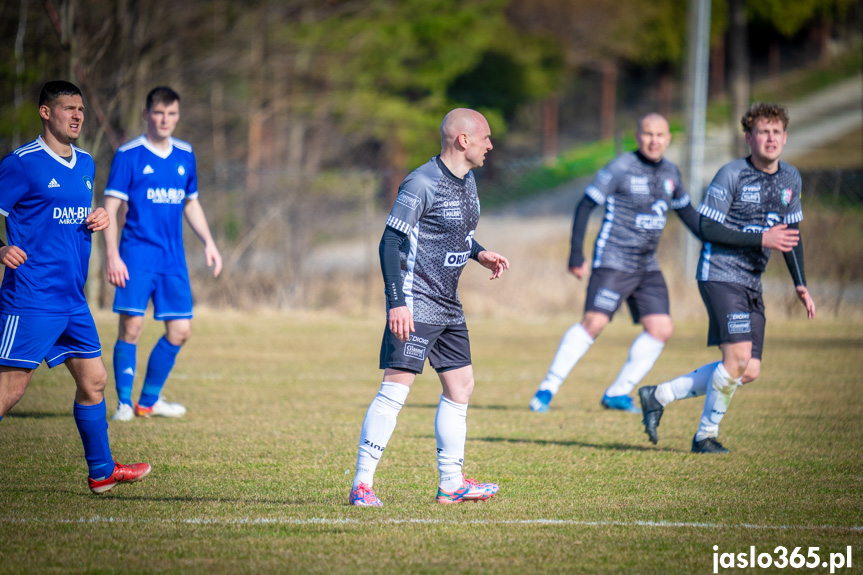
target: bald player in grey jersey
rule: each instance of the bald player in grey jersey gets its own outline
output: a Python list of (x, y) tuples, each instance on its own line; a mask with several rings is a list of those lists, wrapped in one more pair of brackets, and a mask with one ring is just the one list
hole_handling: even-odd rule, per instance
[(760, 374), (765, 324), (761, 277), (769, 259), (771, 248), (782, 251), (795, 286), (796, 293), (806, 309), (809, 320), (815, 318), (815, 305), (806, 286), (798, 223), (804, 219), (801, 204), (802, 183), (797, 169), (779, 159), (787, 139), (788, 114), (783, 106), (758, 103), (752, 105), (740, 121), (752, 153), (749, 157), (732, 161), (721, 168), (710, 185), (699, 209), (703, 245), (697, 271), (699, 289), (709, 316), (708, 346), (719, 345), (723, 361), (703, 366), (692, 372), (658, 386), (646, 386), (639, 389), (645, 428), (651, 442), (658, 443), (657, 430), (664, 408), (674, 400), (705, 395), (705, 403), (699, 427), (692, 441), (692, 453), (724, 453), (729, 451), (717, 441), (719, 425), (738, 386), (755, 380)]
[(489, 499), (497, 493), (498, 485), (465, 478), (462, 472), (466, 434), (466, 412), (474, 384), (467, 327), (457, 291), (458, 281), (466, 263), (472, 258), (492, 271), (491, 279), (497, 279), (509, 266), (508, 260), (499, 254), (486, 250), (473, 238), (481, 210), (472, 169), (482, 166), (486, 155), (492, 148), (489, 124), (479, 112), (467, 109), (454, 109), (446, 116), (441, 125), (441, 153), (413, 172), (402, 182), (397, 198), (390, 212), (380, 246), (381, 266), (385, 284), (388, 320), (381, 347), (379, 367), (385, 371), (380, 390), (368, 409), (361, 430), (356, 471), (349, 499), (351, 505), (367, 507), (383, 506), (372, 490), (375, 469), (395, 428), (397, 417), (417, 374), (422, 373), (426, 357), (438, 374), (442, 388), (435, 424), (440, 481), (436, 502), (446, 504)]
[(617, 377), (605, 391), (601, 403), (605, 408), (640, 413), (629, 394), (653, 366), (673, 332), (667, 288), (656, 258), (656, 251), (669, 209), (673, 209), (691, 231), (697, 235), (698, 217), (682, 184), (678, 166), (662, 157), (672, 138), (667, 121), (660, 114), (649, 114), (640, 119), (636, 133), (638, 150), (618, 157), (598, 172), (576, 209), (573, 225), (569, 271), (580, 280), (586, 275), (588, 263), (582, 251), (589, 214), (598, 205), (605, 205), (605, 217), (595, 245), (592, 271), (587, 292), (583, 319), (564, 334), (548, 371), (528, 405), (533, 412), (545, 412), (565, 379), (610, 321), (621, 304), (626, 300), (634, 323), (642, 323), (644, 330), (632, 343), (628, 358)]

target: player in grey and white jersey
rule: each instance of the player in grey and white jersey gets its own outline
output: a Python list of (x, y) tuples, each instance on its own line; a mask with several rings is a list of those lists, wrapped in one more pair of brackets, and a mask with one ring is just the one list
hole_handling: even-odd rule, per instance
[(356, 471), (349, 499), (351, 505), (380, 507), (381, 503), (372, 490), (375, 469), (395, 428), (397, 417), (417, 374), (422, 372), (426, 357), (439, 375), (443, 390), (435, 420), (435, 430), (440, 481), (436, 502), (446, 504), (488, 499), (496, 494), (499, 485), (465, 478), (462, 472), (466, 434), (466, 412), (474, 384), (467, 327), (457, 292), (458, 280), (466, 263), (472, 258), (492, 271), (491, 279), (497, 279), (510, 264), (504, 256), (484, 249), (473, 237), (481, 213), (472, 169), (482, 166), (486, 155), (492, 148), (489, 125), (483, 116), (474, 110), (456, 109), (446, 115), (441, 125), (441, 153), (416, 170), (405, 179), (389, 215), (380, 246), (381, 265), (385, 284), (388, 320), (381, 347), (380, 367), (385, 370), (380, 390), (368, 409), (361, 430)]
[(638, 151), (619, 156), (598, 172), (576, 209), (573, 226), (569, 270), (580, 280), (586, 275), (588, 263), (581, 252), (590, 211), (598, 205), (605, 205), (605, 218), (596, 242), (583, 319), (565, 333), (547, 373), (529, 404), (531, 411), (544, 412), (568, 375), (612, 318), (619, 306), (626, 300), (634, 322), (643, 324), (644, 330), (633, 342), (628, 358), (617, 377), (604, 393), (601, 404), (607, 408), (640, 413), (629, 394), (653, 366), (673, 332), (667, 288), (656, 258), (656, 251), (669, 209), (675, 210), (687, 227), (697, 235), (698, 217), (683, 187), (678, 166), (662, 157), (672, 138), (667, 121), (660, 114), (650, 114), (640, 119), (636, 133)]
[(722, 361), (703, 366), (690, 373), (658, 386), (646, 386), (639, 390), (645, 430), (653, 444), (657, 442), (657, 429), (664, 408), (676, 399), (705, 395), (705, 403), (699, 427), (691, 445), (694, 453), (723, 453), (729, 451), (716, 440), (719, 425), (738, 386), (755, 380), (760, 373), (765, 323), (761, 278), (772, 248), (783, 252), (799, 298), (805, 307), (809, 320), (815, 317), (815, 305), (806, 286), (798, 223), (803, 219), (801, 204), (802, 183), (797, 169), (779, 159), (787, 139), (788, 114), (783, 106), (759, 103), (751, 106), (742, 119), (745, 138), (751, 149), (750, 157), (733, 161), (721, 168), (710, 185), (699, 209), (701, 234), (704, 241), (697, 271), (699, 288), (709, 316), (708, 346), (718, 345), (722, 352)]

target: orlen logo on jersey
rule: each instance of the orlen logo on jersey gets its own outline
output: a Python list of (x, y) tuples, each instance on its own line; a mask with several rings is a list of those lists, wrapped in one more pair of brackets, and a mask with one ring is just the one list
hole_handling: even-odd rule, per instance
[(78, 225), (83, 224), (91, 211), (91, 207), (53, 207), (53, 219), (57, 220), (59, 224), (74, 225)]
[(178, 204), (182, 203), (185, 197), (185, 191), (182, 189), (168, 188), (148, 188), (147, 193), (147, 199), (157, 204)]
[(664, 228), (666, 224), (666, 213), (668, 209), (668, 203), (664, 200), (658, 200), (652, 204), (651, 209), (655, 214), (637, 214), (635, 222), (637, 227), (649, 230), (660, 230)]
[(468, 261), (470, 256), (470, 251), (463, 252), (448, 252), (445, 257), (444, 266), (447, 267), (461, 267), (465, 265)]

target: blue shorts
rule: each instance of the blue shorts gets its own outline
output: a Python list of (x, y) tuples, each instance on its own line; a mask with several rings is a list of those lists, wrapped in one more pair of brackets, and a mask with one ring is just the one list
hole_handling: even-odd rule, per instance
[(33, 369), (37, 368), (44, 360), (52, 368), (70, 358), (93, 358), (102, 356), (98, 334), (91, 313), (87, 311), (66, 316), (22, 316), (6, 314), (0, 314), (0, 326), (2, 326), (2, 338), (0, 338), (0, 365)]
[(176, 275), (160, 274), (136, 270), (129, 270), (130, 279), (126, 280), (124, 288), (116, 287), (113, 308), (114, 313), (135, 316), (143, 316), (146, 311), (151, 296), (154, 304), (154, 319), (161, 321), (180, 319), (191, 319), (193, 315), (193, 306), (191, 290), (188, 275)]

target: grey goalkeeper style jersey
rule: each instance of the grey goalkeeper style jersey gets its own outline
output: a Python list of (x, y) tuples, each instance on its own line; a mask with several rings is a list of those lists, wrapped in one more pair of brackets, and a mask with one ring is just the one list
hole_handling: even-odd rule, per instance
[(593, 268), (609, 268), (625, 272), (656, 271), (660, 269), (656, 257), (656, 251), (670, 208), (678, 210), (689, 205), (690, 199), (683, 187), (679, 170), (675, 164), (665, 159), (655, 162), (647, 161), (635, 151), (615, 158), (598, 172), (585, 191), (586, 195), (600, 205), (605, 205), (605, 217), (594, 247)]
[(473, 237), (480, 215), (480, 208), (475, 179), (471, 171), (462, 179), (455, 177), (437, 156), (410, 174), (402, 183), (396, 200), (387, 219), (387, 226), (407, 235), (400, 247), (401, 279), (407, 305), (417, 322), (439, 325), (455, 325), (465, 321), (457, 290), (459, 278), (470, 256)]
[[(778, 223), (793, 224), (802, 221), (801, 195), (802, 187), (801, 177), (795, 167), (780, 161), (778, 171), (770, 175), (755, 168), (746, 157), (732, 161), (722, 167), (712, 181), (699, 208), (700, 214), (736, 231), (762, 233)], [(740, 284), (761, 292), (761, 275), (769, 261), (770, 250), (762, 247), (739, 247), (704, 242), (699, 260), (696, 279), (703, 281), (729, 282)]]

